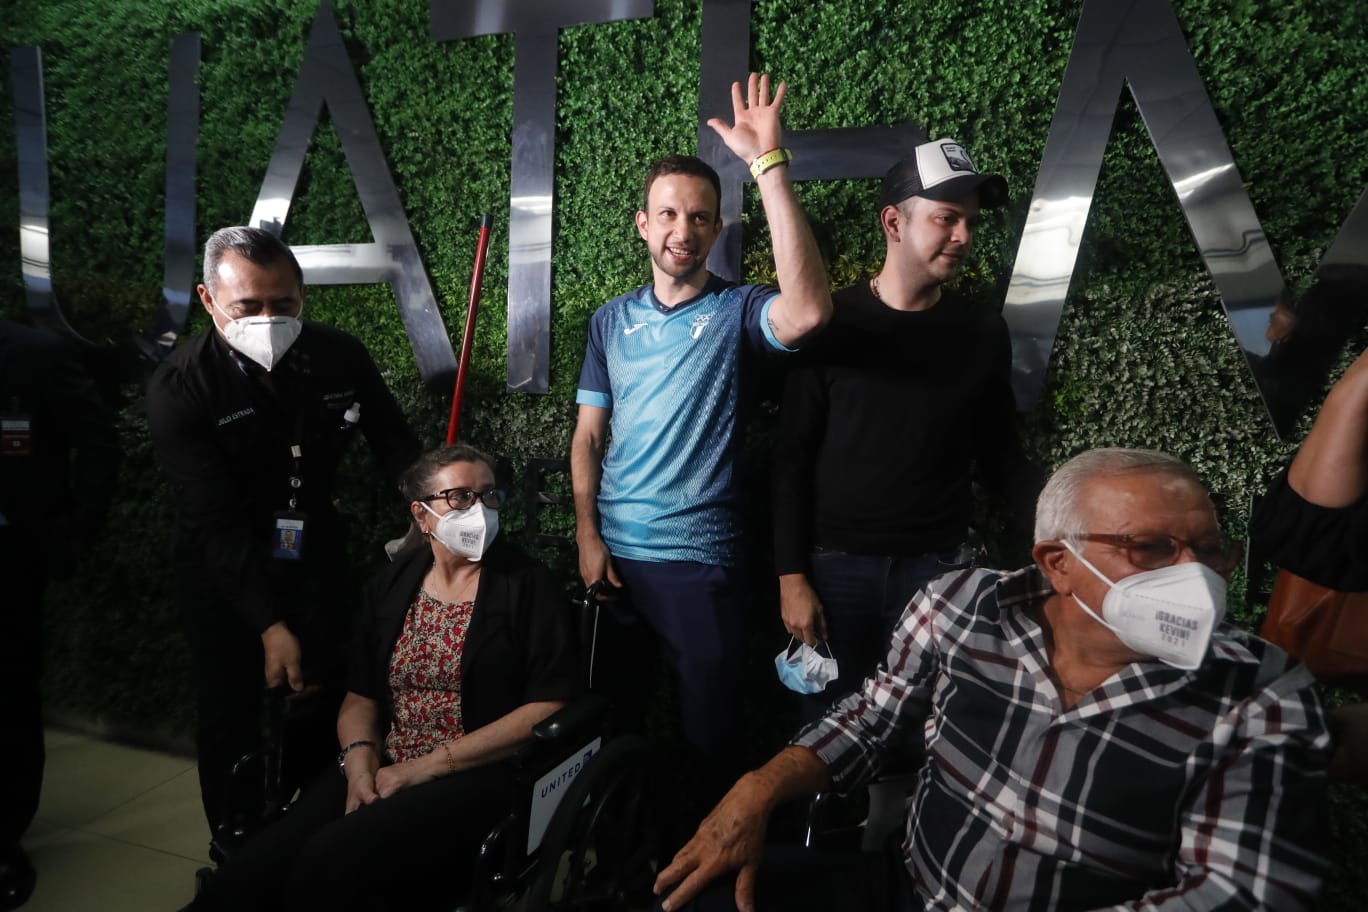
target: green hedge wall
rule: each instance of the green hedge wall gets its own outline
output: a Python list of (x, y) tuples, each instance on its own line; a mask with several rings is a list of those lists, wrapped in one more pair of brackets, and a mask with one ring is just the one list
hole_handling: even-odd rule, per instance
[[(161, 293), (167, 47), (184, 30), (203, 35), (197, 234), (248, 218), (275, 140), (315, 9), (313, 0), (11, 0), (0, 9), (0, 44), (42, 46), (46, 81), (54, 279), (72, 325), (117, 355), (126, 459), (110, 525), (99, 554), (49, 599), (48, 697), (56, 704), (137, 727), (185, 731), (187, 674), (164, 567), (170, 506), (148, 446), (139, 387), (147, 367), (130, 354), (127, 339), (147, 323)], [(436, 44), (427, 38), (427, 0), (337, 0), (336, 11), (411, 226), (454, 335), (459, 335), (479, 213), (496, 214), (464, 437), (506, 457), (515, 473), (529, 457), (564, 455), (573, 421), (573, 393), (588, 316), (602, 301), (648, 279), (648, 264), (630, 224), (643, 165), (661, 153), (695, 149), (701, 0), (657, 0), (654, 19), (562, 29), (558, 78), (551, 391), (546, 397), (504, 393), (506, 234), (514, 38), (507, 35)], [(1293, 449), (1274, 435), (1134, 105), (1122, 95), (1042, 406), (1021, 421), (1033, 452), (1047, 467), (1088, 446), (1107, 444), (1162, 447), (1192, 461), (1227, 504), (1231, 531), (1243, 532), (1245, 505)], [(964, 141), (981, 167), (1008, 175), (1014, 202), (985, 225), (967, 282), (999, 296), (1007, 284), (1081, 4), (1080, 0), (760, 2), (753, 5), (751, 64), (790, 82), (787, 122), (797, 129), (911, 121)], [(1317, 0), (1175, 0), (1175, 9), (1266, 233), (1293, 289), (1300, 291), (1368, 181), (1368, 6)], [(384, 287), (313, 288), (308, 314), (363, 337), (401, 400), (429, 442), (440, 435), (447, 405), (421, 388), (393, 298)], [(317, 133), (284, 237), (296, 245), (370, 240), (336, 136), (325, 121)], [(839, 283), (864, 275), (882, 254), (873, 210), (874, 180), (804, 184), (800, 192)], [(0, 310), (22, 312), (12, 88), (6, 66), (0, 85)], [(377, 492), (359, 483), (344, 495), (359, 517), (358, 558), (400, 525)], [(770, 271), (763, 221), (753, 194), (748, 199), (746, 268), (752, 278)], [(1340, 853), (1365, 844), (1358, 797), (1345, 795), (1336, 821)], [(1353, 865), (1339, 871), (1329, 907), (1356, 908), (1366, 877)], [(761, 477), (772, 407), (757, 411), (750, 464)]]

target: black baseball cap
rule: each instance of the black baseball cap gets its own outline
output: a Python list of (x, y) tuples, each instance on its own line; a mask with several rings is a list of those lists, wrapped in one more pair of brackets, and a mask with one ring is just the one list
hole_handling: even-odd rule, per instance
[(921, 196), (932, 200), (949, 201), (961, 199), (977, 191), (981, 208), (995, 208), (1007, 202), (1008, 188), (1005, 180), (1001, 175), (979, 173), (963, 147), (952, 139), (942, 138), (916, 146), (913, 154), (899, 161), (886, 174), (881, 185), (879, 207), (895, 205), (912, 196)]

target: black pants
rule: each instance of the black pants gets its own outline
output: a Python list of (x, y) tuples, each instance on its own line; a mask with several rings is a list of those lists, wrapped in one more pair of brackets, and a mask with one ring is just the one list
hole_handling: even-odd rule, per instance
[[(260, 636), (249, 628), (231, 608), (182, 577), (177, 586), (190, 649), (196, 697), (196, 750), (202, 801), (211, 834), (233, 817), (258, 807), (250, 789), (239, 791), (235, 802), (229, 779), (234, 765), (247, 753), (261, 750), (266, 699), (264, 680), (264, 654)], [(318, 631), (303, 623), (289, 623), (300, 640), (304, 659), (306, 684), (319, 683), (324, 687), (310, 712), (289, 723), (283, 731), (286, 796), (302, 783), (309, 782), (334, 761), (337, 751), (336, 712), (343, 696), (341, 644), (350, 623), (350, 605), (340, 597), (329, 615), (335, 618), (335, 631)]]
[(513, 796), (512, 776), (505, 766), (494, 765), (468, 770), (407, 789), (344, 816), (346, 782), (336, 770), (323, 773), (280, 820), (252, 840), (213, 876), (191, 908), (195, 910), (359, 910), (450, 908), (468, 892), (477, 851), (488, 831), (512, 808)]
[[(758, 912), (912, 912), (917, 908), (910, 882), (896, 859), (884, 854), (852, 852), (828, 852), (795, 846), (767, 846), (757, 874), (755, 901)], [(734, 912), (735, 877), (727, 876), (715, 881), (690, 903), (682, 907), (683, 912)]]
[(0, 725), (0, 757), (4, 757), (5, 774), (0, 777), (0, 859), (15, 847), (32, 820), (39, 802), (45, 756), (39, 684), (42, 654), (42, 602), (47, 580), (42, 554), (24, 534), (10, 525), (0, 527), (0, 706), (5, 724)]

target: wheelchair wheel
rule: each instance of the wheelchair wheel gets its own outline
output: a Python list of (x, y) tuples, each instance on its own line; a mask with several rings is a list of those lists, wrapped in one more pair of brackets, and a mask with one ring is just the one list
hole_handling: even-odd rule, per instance
[(550, 822), (543, 841), (538, 872), (522, 903), (525, 912), (649, 909), (653, 901), (651, 887), (657, 873), (674, 850), (669, 831), (676, 817), (667, 810), (670, 802), (661, 788), (665, 778), (656, 774), (647, 742), (638, 736), (623, 736), (609, 742), (572, 784)]

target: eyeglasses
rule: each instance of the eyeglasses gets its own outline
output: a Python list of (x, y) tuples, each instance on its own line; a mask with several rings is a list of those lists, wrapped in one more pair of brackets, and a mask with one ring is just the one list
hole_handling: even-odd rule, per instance
[(1133, 535), (1100, 533), (1074, 536), (1076, 539), (1106, 544), (1124, 551), (1130, 563), (1144, 570), (1155, 570), (1173, 565), (1185, 549), (1190, 550), (1199, 562), (1220, 573), (1228, 573), (1239, 564), (1243, 556), (1243, 544), (1222, 534), (1207, 536), (1192, 541), (1165, 534), (1151, 533)]
[(455, 510), (464, 510), (469, 508), (478, 500), (491, 510), (498, 510), (504, 504), (505, 496), (503, 490), (492, 488), (481, 490), (476, 490), (465, 487), (457, 487), (440, 491), (434, 494), (419, 498), (420, 502), (430, 502), (441, 499), (446, 501), (449, 507)]

